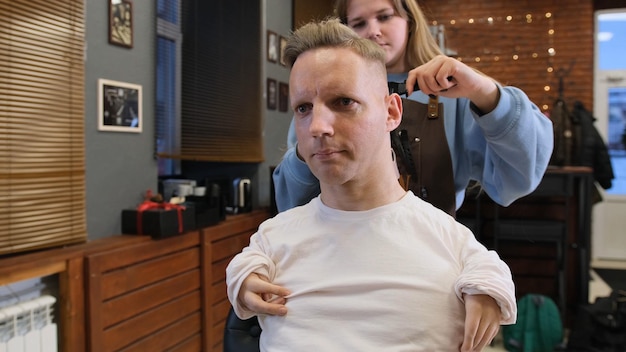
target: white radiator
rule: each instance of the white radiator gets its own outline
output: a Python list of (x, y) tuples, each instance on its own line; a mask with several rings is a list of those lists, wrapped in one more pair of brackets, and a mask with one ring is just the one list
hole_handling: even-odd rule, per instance
[(16, 303), (10, 306), (0, 308), (0, 352), (57, 352), (57, 327), (53, 320), (53, 307), (56, 300), (53, 296), (45, 295), (31, 300)]

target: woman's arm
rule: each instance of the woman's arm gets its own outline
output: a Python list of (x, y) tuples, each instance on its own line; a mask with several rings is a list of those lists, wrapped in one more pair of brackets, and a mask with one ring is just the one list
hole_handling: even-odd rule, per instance
[(293, 121), (292, 121), (288, 134), (288, 149), (280, 163), (275, 169), (272, 176), (273, 178), (276, 204), (279, 212), (301, 205), (306, 204), (320, 193), (319, 180), (314, 176), (305, 162), (299, 158), (296, 151), (297, 147), (297, 143)]
[[(483, 188), (494, 201), (505, 206), (510, 205), (513, 201), (534, 191), (540, 182), (547, 168), (553, 149), (553, 126), (551, 120), (544, 115), (535, 104), (531, 102), (523, 91), (514, 87), (499, 87), (501, 93), (499, 101), (495, 109), (485, 115), (479, 116), (473, 111), (472, 114), (486, 143), (483, 147), (480, 142), (476, 142), (477, 136), (466, 139), (466, 148), (468, 149), (470, 178), (479, 180)], [(482, 166), (477, 169), (476, 165)]]

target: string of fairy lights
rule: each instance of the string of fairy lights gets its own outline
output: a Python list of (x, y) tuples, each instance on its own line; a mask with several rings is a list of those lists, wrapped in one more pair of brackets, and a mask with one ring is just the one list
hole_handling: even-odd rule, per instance
[[(498, 48), (489, 48), (487, 43), (484, 47), (476, 47), (476, 53), (465, 52), (460, 54), (447, 47), (446, 54), (464, 62), (485, 63), (507, 63), (514, 62), (524, 59), (543, 61), (545, 65), (546, 82), (551, 82), (551, 76), (554, 71), (554, 59), (556, 52), (554, 45), (555, 30), (554, 25), (554, 18), (551, 11), (539, 14), (526, 13), (516, 15), (492, 16), (476, 18), (454, 18), (431, 22), (432, 26), (444, 27), (447, 35), (451, 32), (458, 33), (470, 33), (474, 29), (484, 34), (505, 36), (504, 31), (498, 31), (498, 25), (506, 24), (522, 26), (515, 27), (516, 31), (511, 31), (512, 27), (505, 28), (512, 32), (510, 36), (523, 35), (525, 26), (546, 26), (541, 32), (545, 31), (547, 41), (538, 43), (537, 38), (531, 39), (535, 46), (527, 47), (512, 44), (512, 48), (508, 52)], [(553, 89), (549, 83), (543, 87), (544, 92), (549, 92)], [(551, 107), (544, 103), (541, 108), (545, 111)]]

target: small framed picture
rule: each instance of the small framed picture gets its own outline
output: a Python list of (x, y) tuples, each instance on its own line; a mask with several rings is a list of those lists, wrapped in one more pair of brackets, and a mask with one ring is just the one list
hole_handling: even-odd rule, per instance
[(281, 82), (279, 84), (279, 111), (283, 112), (287, 112), (288, 110), (289, 102), (288, 104), (289, 90), (289, 86), (287, 83)]
[(275, 63), (278, 61), (279, 49), (278, 36), (275, 32), (268, 30), (267, 33), (267, 60), (271, 62)]
[(128, 48), (133, 48), (133, 25), (132, 2), (129, 0), (109, 0), (109, 43), (112, 44)]
[(277, 104), (277, 97), (278, 91), (277, 82), (275, 79), (269, 78), (267, 80), (267, 108), (270, 110), (276, 110)]
[(281, 36), (280, 37), (280, 46), (279, 57), (279, 61), (282, 66), (287, 66), (286, 62), (284, 59), (284, 54), (287, 42), (287, 40), (285, 37)]
[(142, 89), (141, 85), (134, 84), (103, 79), (98, 79), (98, 129), (102, 131), (133, 132), (139, 134), (142, 130)]

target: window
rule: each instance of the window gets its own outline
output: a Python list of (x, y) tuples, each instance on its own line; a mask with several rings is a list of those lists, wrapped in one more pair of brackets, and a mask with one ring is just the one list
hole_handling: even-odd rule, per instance
[(598, 124), (601, 131), (605, 132), (607, 144), (615, 177), (612, 187), (606, 191), (610, 195), (624, 197), (626, 193), (626, 148), (626, 64), (624, 60), (626, 53), (626, 47), (622, 44), (626, 39), (626, 9), (603, 11), (597, 15), (597, 72), (596, 101), (599, 120)]
[(159, 171), (161, 176), (180, 173), (179, 160), (239, 163), (255, 163), (263, 161), (262, 125), (262, 99), (260, 79), (261, 59), (261, 2), (252, 2), (243, 7), (237, 2), (229, 0), (185, 0), (180, 3), (176, 0), (159, 0), (158, 4), (157, 85), (157, 155), (159, 159)]
[(599, 52), (598, 59), (598, 65), (600, 70), (626, 70), (626, 64), (623, 59), (626, 55), (626, 47), (623, 45), (618, 45), (626, 40), (626, 9), (622, 10), (615, 10), (609, 11), (599, 14), (597, 18), (598, 24), (598, 32), (597, 43)]
[[(156, 92), (156, 124), (155, 128), (156, 134), (155, 141), (156, 155), (176, 155), (180, 149), (180, 103), (181, 57), (180, 5), (178, 0), (157, 0), (157, 42), (156, 49), (157, 53)], [(158, 169), (159, 175), (171, 175), (180, 174), (180, 160), (171, 158), (158, 158)]]
[(0, 92), (0, 201), (0, 254), (19, 252), (78, 242), (86, 241), (84, 138), (84, 0), (62, 0), (51, 2), (17, 2), (10, 0), (0, 0)]

